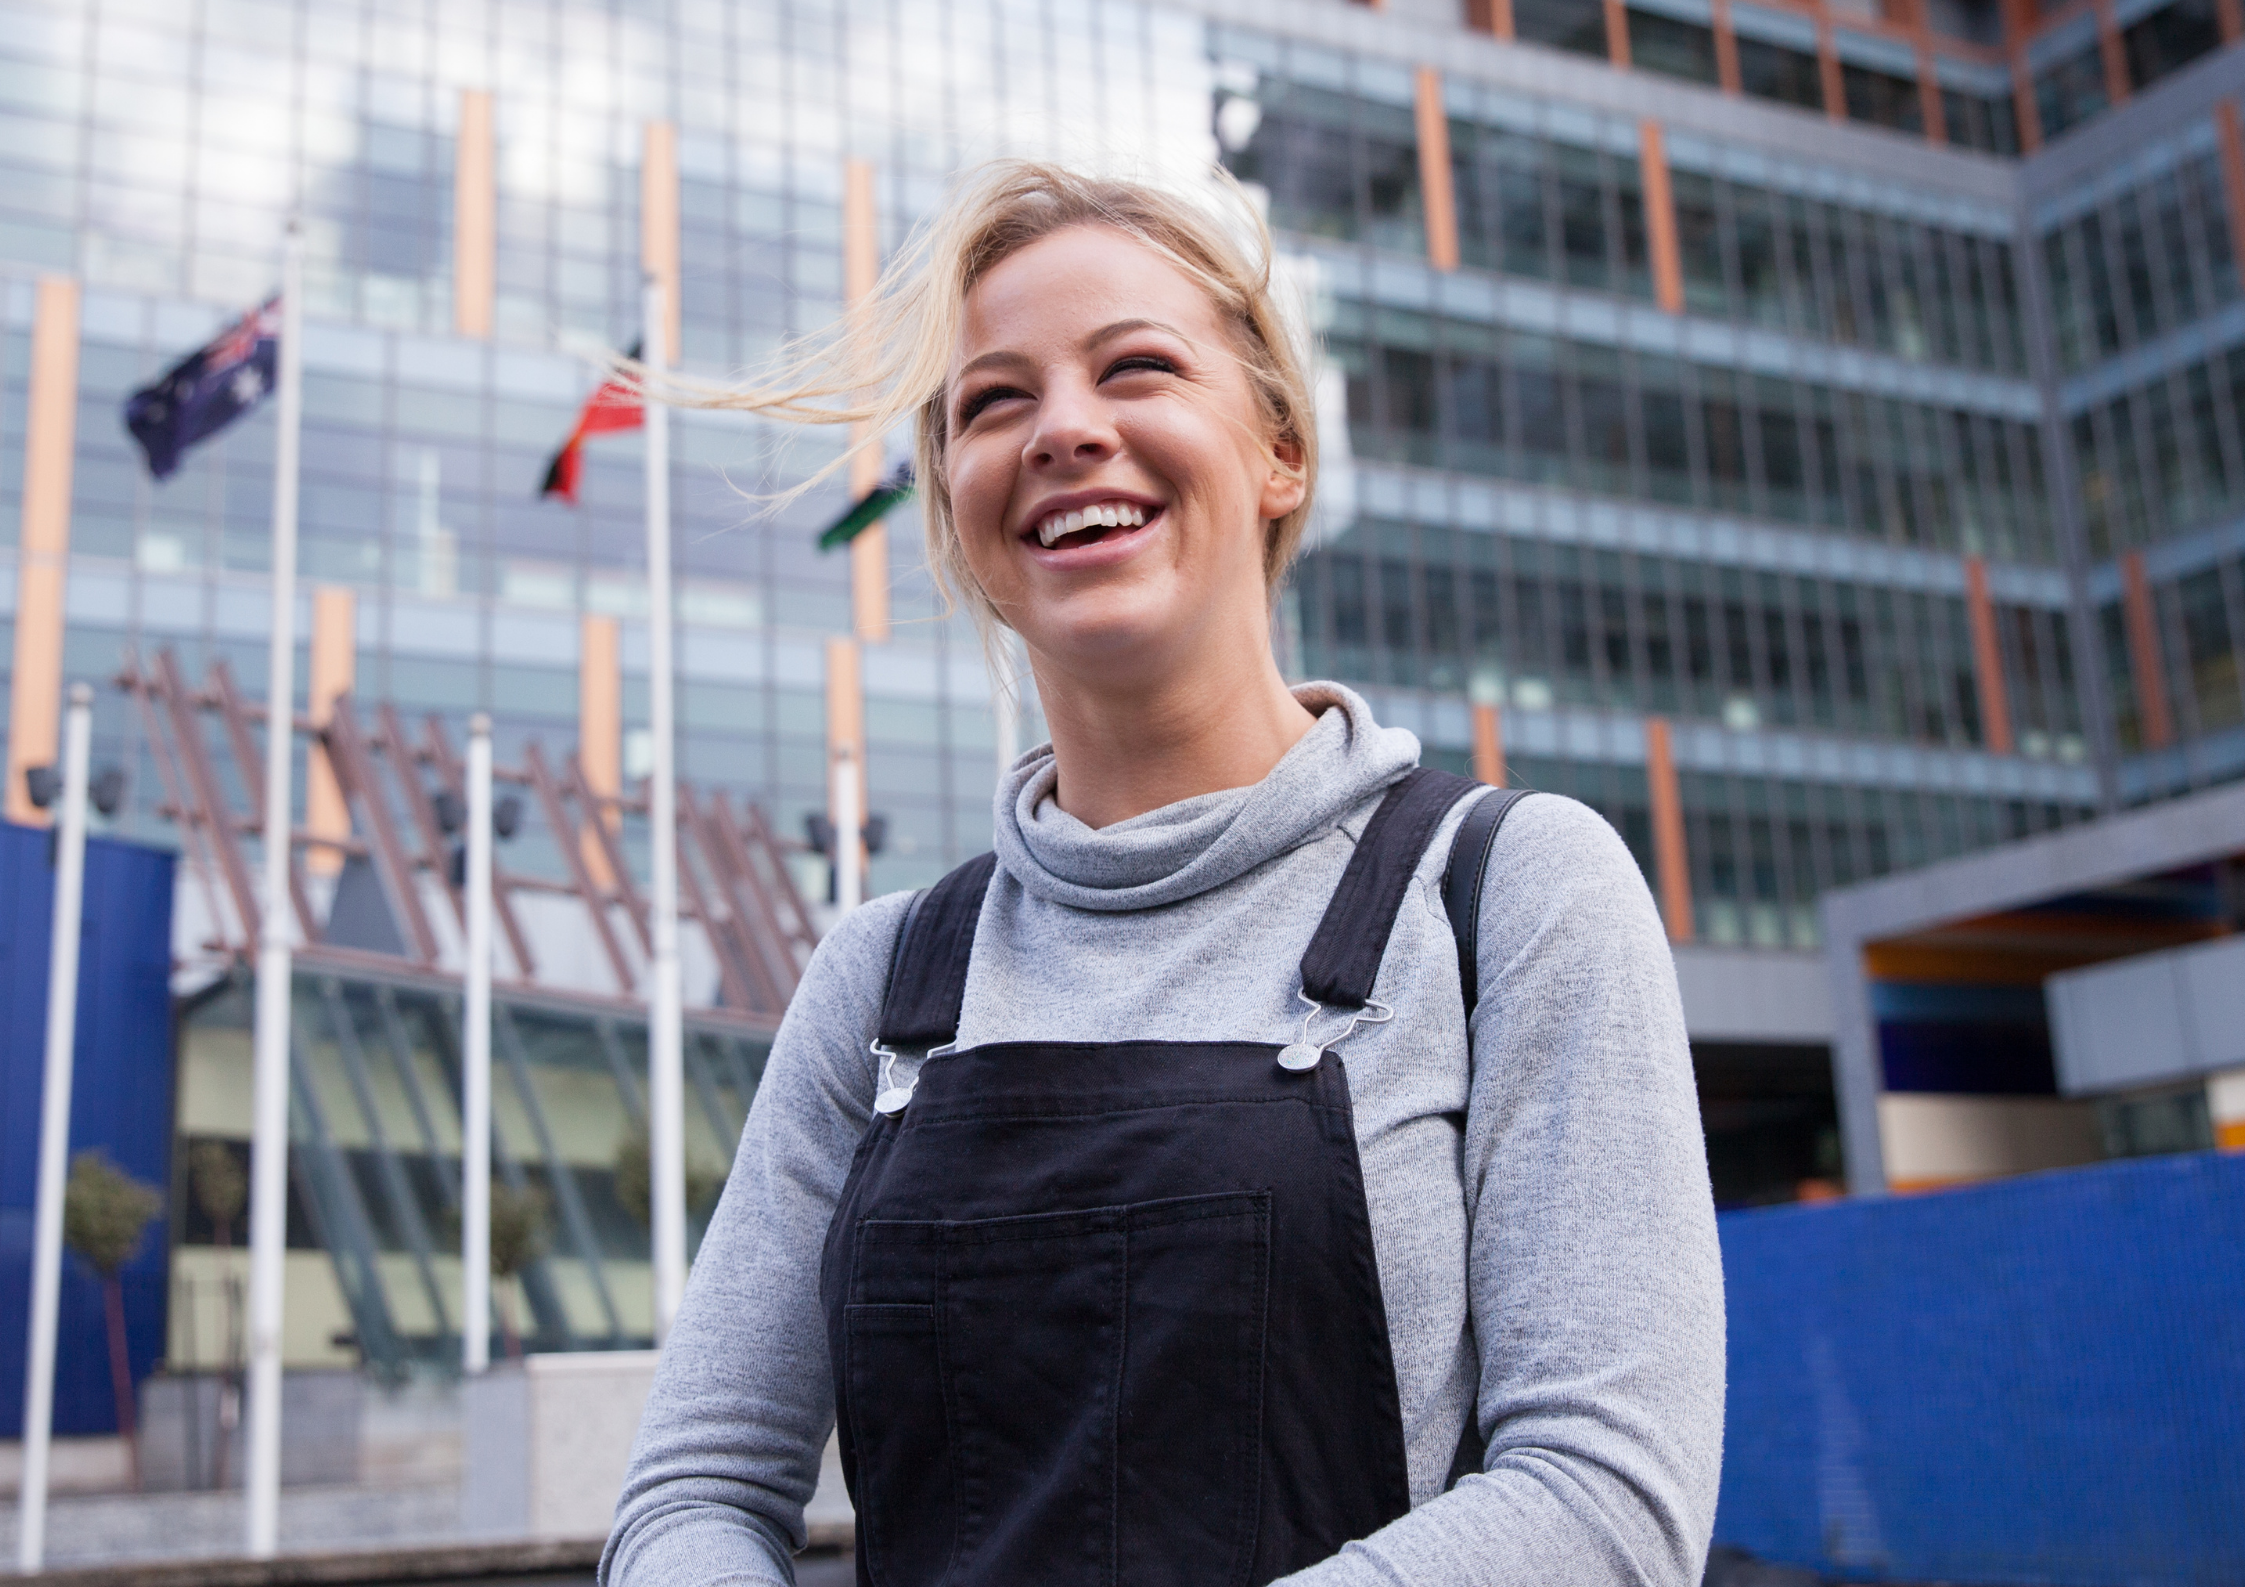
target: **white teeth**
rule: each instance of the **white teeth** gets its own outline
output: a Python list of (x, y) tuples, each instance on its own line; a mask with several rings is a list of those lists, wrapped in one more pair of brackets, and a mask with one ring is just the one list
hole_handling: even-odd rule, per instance
[(1064, 536), (1076, 533), (1087, 527), (1142, 526), (1146, 520), (1145, 509), (1126, 502), (1111, 502), (1051, 515), (1037, 525), (1037, 533), (1042, 544), (1048, 548)]

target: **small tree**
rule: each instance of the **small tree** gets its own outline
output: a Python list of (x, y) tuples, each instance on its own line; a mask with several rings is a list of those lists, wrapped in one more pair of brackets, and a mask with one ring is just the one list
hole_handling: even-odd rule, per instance
[(213, 1225), (214, 1243), (221, 1249), (231, 1249), (233, 1226), (248, 1201), (248, 1177), (229, 1145), (219, 1140), (205, 1139), (196, 1142), (189, 1152), (189, 1180), (197, 1209)]
[(524, 1352), (514, 1319), (509, 1282), (544, 1253), (548, 1199), (543, 1189), (527, 1184), (519, 1189), (497, 1181), (490, 1188), (490, 1264), (493, 1277), (501, 1282), (498, 1301), (503, 1339), (508, 1358), (520, 1361)]
[(64, 1243), (92, 1267), (103, 1286), (110, 1359), (118, 1429), (126, 1442), (136, 1490), (140, 1486), (137, 1442), (120, 1273), (138, 1252), (147, 1226), (161, 1211), (162, 1199), (155, 1190), (123, 1173), (99, 1150), (87, 1150), (75, 1155), (64, 1194)]
[[(615, 1194), (620, 1205), (643, 1228), (651, 1223), (651, 1148), (649, 1128), (642, 1120), (628, 1127), (618, 1142), (614, 1159)], [(700, 1212), (712, 1205), (724, 1186), (725, 1172), (713, 1171), (689, 1156), (685, 1164), (686, 1200), (689, 1211)]]

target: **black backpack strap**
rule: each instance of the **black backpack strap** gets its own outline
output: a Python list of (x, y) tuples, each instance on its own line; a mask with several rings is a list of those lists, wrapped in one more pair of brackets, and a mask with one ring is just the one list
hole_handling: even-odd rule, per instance
[(995, 854), (985, 854), (960, 866), (913, 899), (897, 937), (879, 1024), (879, 1043), (893, 1049), (926, 1050), (949, 1043), (956, 1036), (975, 933), (985, 894), (996, 867)]
[(1401, 903), (1429, 841), (1455, 803), (1483, 785), (1455, 775), (1421, 767), (1393, 785), (1367, 824), (1301, 962), (1303, 991), (1326, 1007), (1352, 1009), (1366, 1007)]
[(1478, 970), (1477, 949), (1479, 905), (1495, 837), (1509, 811), (1530, 789), (1497, 789), (1477, 801), (1467, 812), (1455, 835), (1443, 883), (1444, 905), (1456, 940), (1463, 1001), (1469, 1023), (1478, 1000)]

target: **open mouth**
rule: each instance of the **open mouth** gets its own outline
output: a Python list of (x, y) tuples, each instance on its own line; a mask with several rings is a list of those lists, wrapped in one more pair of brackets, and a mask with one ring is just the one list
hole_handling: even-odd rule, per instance
[(1048, 549), (1075, 549), (1096, 544), (1107, 537), (1143, 527), (1157, 519), (1163, 508), (1117, 499), (1054, 513), (1037, 522), (1024, 535)]

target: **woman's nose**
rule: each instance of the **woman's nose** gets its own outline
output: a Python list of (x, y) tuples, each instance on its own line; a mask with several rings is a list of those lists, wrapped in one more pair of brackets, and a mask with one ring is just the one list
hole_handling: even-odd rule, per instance
[(1027, 448), (1026, 464), (1035, 469), (1054, 469), (1101, 461), (1117, 452), (1119, 443), (1103, 404), (1098, 399), (1095, 391), (1072, 382), (1055, 382), (1048, 386), (1039, 407), (1038, 421)]

